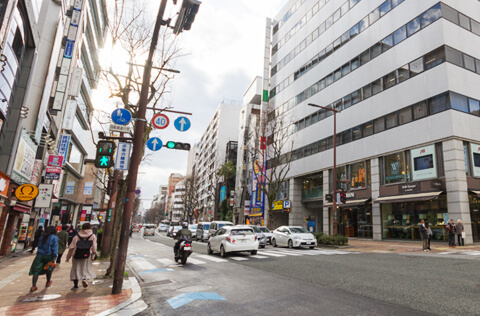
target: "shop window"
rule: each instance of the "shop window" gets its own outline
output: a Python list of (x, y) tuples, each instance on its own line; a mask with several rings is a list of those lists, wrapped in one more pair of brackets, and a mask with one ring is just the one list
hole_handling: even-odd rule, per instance
[(361, 162), (350, 165), (350, 183), (351, 189), (360, 189), (365, 188), (367, 187), (366, 174), (366, 163), (364, 162)]
[(450, 100), (451, 108), (457, 110), (467, 113), (469, 112), (469, 107), (467, 97), (452, 92), (451, 94), (450, 92)]
[(373, 121), (372, 121), (365, 123), (362, 127), (362, 131), (363, 137), (366, 137), (372, 135), (374, 131), (373, 130)]
[(415, 120), (428, 116), (428, 111), (427, 102), (423, 101), (413, 105), (413, 119)]
[(452, 48), (448, 46), (445, 46), (446, 54), (446, 60), (460, 67), (463, 67), (463, 57), (461, 52)]
[(429, 113), (432, 115), (448, 109), (448, 95), (446, 94), (442, 94), (444, 95), (437, 96), (430, 99), (429, 100)]
[(464, 54), (463, 56), (464, 58), (464, 62), (465, 68), (474, 72), (475, 72), (475, 62), (474, 58), (473, 58), (469, 56)]
[(476, 100), (472, 99), (468, 99), (469, 104), (469, 108), (470, 112), (471, 113), (475, 115), (480, 116), (480, 102)]
[(442, 17), (458, 25), (459, 25), (459, 21), (458, 12), (450, 7), (442, 3), (441, 5)]
[(445, 51), (444, 47), (441, 47), (425, 55), (425, 67), (426, 69), (430, 69), (439, 64), (444, 62), (445, 58)]
[(401, 110), (400, 109), (398, 114), (399, 124), (400, 125), (408, 123), (412, 121), (412, 111), (411, 107), (407, 107), (407, 108)]
[(380, 10), (378, 7), (374, 9), (369, 15), (369, 20), (370, 24), (372, 24), (377, 21), (380, 17)]
[(398, 44), (407, 38), (407, 33), (406, 26), (402, 26), (402, 27), (395, 31), (393, 37), (394, 35), (394, 45), (396, 45)]
[(400, 83), (408, 79), (409, 79), (409, 72), (408, 65), (407, 65), (400, 67), (397, 71), (397, 79), (398, 83)]
[(479, 36), (480, 36), (480, 23), (477, 22), (473, 20), (471, 20), (471, 29), (473, 33)]
[(359, 139), (362, 138), (362, 130), (361, 126), (357, 126), (357, 127), (352, 128), (352, 140), (354, 141)]
[[(347, 187), (347, 183), (339, 181), (348, 179), (347, 170), (347, 166), (343, 166), (341, 167), (337, 167), (336, 173), (337, 181), (337, 190), (344, 189), (348, 189)], [(332, 185), (331, 187), (333, 187), (333, 182)], [(333, 176), (332, 174), (332, 178), (333, 180)]]
[(397, 113), (395, 112), (387, 115), (386, 116), (385, 123), (386, 129), (389, 129), (397, 126), (398, 124), (398, 122)]
[(366, 85), (366, 86), (362, 88), (362, 96), (363, 100), (367, 99), (368, 98), (372, 95), (372, 91), (371, 84), (370, 84)]
[(403, 152), (393, 154), (384, 157), (384, 164), (385, 184), (389, 184), (401, 182), (405, 182), (406, 178), (405, 176), (406, 172), (405, 163), (405, 157)]
[(470, 31), (470, 19), (464, 15), (460, 13), (459, 14), (459, 18), (460, 26)]
[(412, 36), (415, 33), (420, 30), (421, 26), (421, 22), (420, 17), (418, 17), (414, 19), (407, 24), (407, 34), (408, 36)]
[[(382, 41), (382, 53), (387, 51), (388, 50), (392, 47), (393, 47), (393, 35), (389, 35), (384, 39)], [(374, 58), (373, 55), (372, 58)]]
[(374, 133), (378, 133), (384, 131), (385, 129), (385, 117), (382, 117), (375, 120), (374, 121)]
[(424, 27), (430, 24), (435, 21), (441, 17), (441, 14), (440, 3), (430, 9), (425, 12), (421, 15), (422, 25), (422, 27)]
[(423, 57), (420, 57), (420, 58), (410, 63), (409, 66), (411, 77), (412, 77), (424, 71), (424, 68)]

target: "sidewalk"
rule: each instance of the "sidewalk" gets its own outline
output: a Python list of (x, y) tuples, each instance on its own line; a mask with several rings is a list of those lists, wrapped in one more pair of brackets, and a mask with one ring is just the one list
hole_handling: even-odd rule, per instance
[[(359, 239), (353, 238), (349, 238), (349, 250), (361, 252), (384, 253), (400, 253), (419, 252), (423, 252), (422, 245), (422, 241), (378, 241)], [(431, 253), (450, 252), (454, 253), (457, 252), (467, 252), (480, 251), (480, 244), (475, 244), (461, 247), (451, 248), (448, 246), (448, 242), (431, 242)]]
[(37, 284), (38, 290), (33, 293), (29, 293), (32, 277), (28, 275), (30, 267), (36, 255), (28, 253), (22, 253), (17, 257), (10, 258), (0, 262), (0, 315), (60, 315), (64, 316), (85, 315), (95, 315), (105, 311), (109, 314), (108, 310), (128, 300), (132, 297), (131, 283), (128, 279), (124, 281), (124, 289), (120, 295), (110, 295), (113, 279), (103, 279), (102, 277), (109, 265), (109, 261), (94, 261), (94, 268), (98, 279), (89, 282), (87, 289), (80, 286), (79, 291), (70, 291), (73, 284), (70, 279), (71, 262), (65, 263), (66, 253), (62, 259), (62, 264), (54, 270), (52, 278), (54, 284), (49, 288), (45, 288), (46, 276), (40, 276)]

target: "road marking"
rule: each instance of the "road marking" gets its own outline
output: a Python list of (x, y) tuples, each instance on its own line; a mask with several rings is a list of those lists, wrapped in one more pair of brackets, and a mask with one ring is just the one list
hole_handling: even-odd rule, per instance
[(196, 293), (184, 293), (169, 299), (166, 301), (170, 304), (173, 309), (176, 309), (182, 306), (192, 302), (196, 300), (226, 300), (226, 299), (219, 295), (215, 293), (207, 292), (198, 292)]
[(206, 264), (206, 262), (196, 259), (190, 258), (187, 260), (191, 263), (196, 264)]
[(267, 256), (257, 255), (259, 254), (251, 256), (251, 258), (262, 259), (269, 258)]
[(162, 259), (158, 259), (156, 260), (165, 265), (174, 265), (176, 264), (175, 261), (174, 261), (170, 259), (164, 258), (160, 258)]
[(238, 261), (247, 261), (250, 259), (243, 257), (228, 257), (231, 259)]
[(214, 257), (209, 255), (197, 255), (197, 257), (201, 257), (200, 258), (215, 262), (219, 263), (222, 262), (228, 262), (228, 260)]
[(303, 256), (302, 254), (298, 254), (294, 253), (291, 251), (276, 251), (274, 252), (287, 255), (294, 256)]
[(146, 260), (142, 258), (133, 258), (129, 263), (136, 271), (151, 270), (156, 269), (156, 266), (152, 264)]
[(156, 269), (146, 270), (140, 271), (139, 274), (144, 275), (144, 274), (148, 274), (156, 272), (172, 272), (175, 270), (171, 269), (167, 269), (155, 268)]
[(260, 251), (256, 253), (258, 254), (265, 255), (275, 257), (284, 257), (287, 255), (273, 253), (270, 251)]

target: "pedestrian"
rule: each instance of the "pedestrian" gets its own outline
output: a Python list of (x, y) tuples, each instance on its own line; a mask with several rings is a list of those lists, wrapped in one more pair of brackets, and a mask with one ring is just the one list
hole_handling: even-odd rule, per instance
[(430, 229), (430, 225), (431, 224), (427, 223), (425, 225), (427, 229), (427, 233), (428, 243), (427, 248), (430, 252), (431, 251), (430, 244), (431, 244), (431, 240), (433, 236), (433, 232), (431, 228)]
[(88, 287), (87, 280), (92, 279), (96, 277), (92, 262), (95, 258), (97, 247), (97, 242), (96, 237), (93, 233), (90, 223), (84, 223), (81, 230), (79, 231), (77, 236), (74, 237), (69, 247), (66, 261), (69, 262), (70, 258), (73, 258), (72, 266), (70, 276), (71, 281), (73, 281), (74, 285), (71, 290), (75, 291), (79, 289), (78, 284), (80, 279), (84, 288)]
[(28, 252), (32, 253), (38, 246), (38, 243), (40, 238), (43, 234), (43, 226), (39, 226), (37, 230), (34, 235), (34, 240), (32, 244), (32, 249)]
[(48, 263), (52, 263), (53, 265), (58, 253), (58, 238), (56, 235), (56, 228), (52, 226), (45, 228), (45, 233), (39, 237), (38, 244), (38, 248), (36, 256), (31, 266), (29, 274), (33, 276), (32, 279), (32, 286), (30, 290), (32, 293), (38, 289), (36, 284), (40, 275), (46, 274), (47, 280), (46, 287), (50, 287), (52, 284), (51, 278), (53, 270), (45, 269)]
[(73, 226), (74, 225), (70, 225), (70, 226), (67, 231), (68, 235), (68, 245), (69, 247), (72, 242), (73, 238), (77, 235), (77, 232)]
[(67, 247), (69, 237), (67, 232), (68, 226), (64, 224), (63, 226), (62, 224), (62, 230), (56, 234), (59, 240), (58, 254), (56, 262), (58, 266), (61, 262), (61, 259), (64, 252)]
[(464, 232), (464, 228), (463, 224), (460, 219), (459, 219), (456, 225), (456, 233), (458, 241), (458, 245), (460, 246), (464, 246), (464, 240), (463, 236)]
[(424, 220), (422, 218), (421, 223), (419, 228), (420, 232), (420, 235), (423, 242), (423, 251), (428, 251), (427, 246), (427, 239), (428, 241), (427, 234), (427, 228), (426, 228)]
[(448, 230), (449, 238), (449, 247), (451, 247), (455, 248), (455, 225), (453, 219), (451, 219), (449, 223), (446, 226), (447, 232)]

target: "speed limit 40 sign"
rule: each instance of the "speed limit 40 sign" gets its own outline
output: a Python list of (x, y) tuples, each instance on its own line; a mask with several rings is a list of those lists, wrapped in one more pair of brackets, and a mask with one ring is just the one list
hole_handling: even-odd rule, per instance
[(152, 124), (155, 128), (160, 129), (165, 129), (169, 124), (169, 119), (166, 115), (162, 114), (157, 114), (153, 116), (152, 120)]

